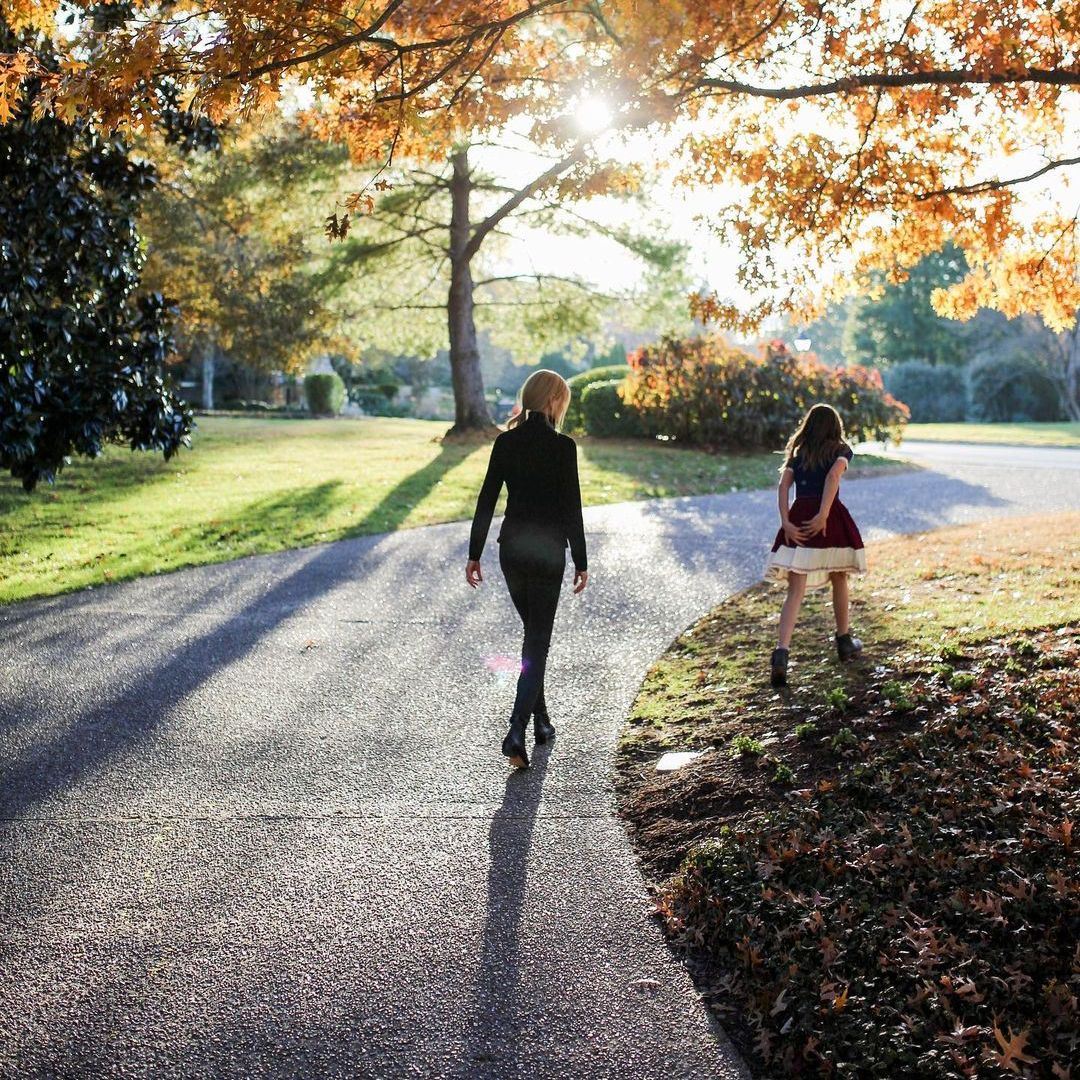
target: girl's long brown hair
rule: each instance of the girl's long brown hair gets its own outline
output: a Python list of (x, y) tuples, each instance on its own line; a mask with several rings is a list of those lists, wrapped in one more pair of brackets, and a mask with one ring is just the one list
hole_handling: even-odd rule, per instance
[(797, 455), (803, 468), (812, 469), (832, 464), (843, 450), (847, 449), (842, 420), (836, 409), (829, 405), (818, 402), (809, 409), (795, 432), (787, 442), (782, 469), (790, 467)]

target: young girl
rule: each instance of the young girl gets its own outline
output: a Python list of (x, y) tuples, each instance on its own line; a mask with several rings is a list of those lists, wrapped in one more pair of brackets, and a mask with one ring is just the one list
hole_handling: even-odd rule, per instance
[[(778, 645), (771, 655), (771, 681), (774, 686), (786, 685), (789, 648), (796, 619), (807, 588), (817, 588), (831, 581), (836, 628), (836, 645), (841, 661), (858, 656), (863, 643), (850, 635), (848, 574), (866, 572), (865, 548), (855, 521), (837, 497), (841, 477), (854, 453), (845, 441), (842, 421), (834, 407), (818, 403), (811, 408), (787, 444), (777, 492), (781, 524), (766, 565), (766, 578), (787, 582), (788, 592), (781, 614)], [(789, 494), (794, 482), (797, 496), (789, 508)]]
[(571, 391), (564, 379), (554, 371), (540, 370), (529, 376), (521, 390), (519, 411), (495, 441), (473, 519), (466, 572), (466, 583), (475, 589), (483, 580), (480, 562), (500, 490), (505, 483), (508, 491), (506, 510), (499, 537), (500, 563), (513, 603), (522, 619), (524, 634), (521, 665), (515, 699), (502, 751), (518, 769), (529, 767), (524, 730), (532, 717), (535, 743), (544, 744), (555, 735), (545, 700), (545, 670), (565, 566), (565, 549), (569, 546), (575, 569), (572, 591), (580, 594), (588, 581), (587, 560), (575, 442), (558, 431), (570, 403)]

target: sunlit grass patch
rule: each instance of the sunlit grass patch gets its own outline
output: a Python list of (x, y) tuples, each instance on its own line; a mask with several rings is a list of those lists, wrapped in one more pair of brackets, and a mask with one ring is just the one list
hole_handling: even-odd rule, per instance
[(1029, 423), (943, 423), (909, 424), (905, 431), (905, 439), (916, 440), (1040, 446), (1080, 447), (1080, 423), (1074, 422), (1046, 423), (1033, 422)]
[[(10, 478), (0, 479), (0, 602), (56, 593), (174, 569), (345, 538), (470, 517), (488, 458), (489, 446), (484, 442), (442, 443), (446, 423), (384, 418), (361, 420), (288, 420), (276, 418), (209, 417), (200, 419), (193, 447), (166, 464), (161, 457), (112, 447), (98, 461), (73, 460), (55, 485), (28, 495)], [(718, 456), (644, 441), (598, 441), (580, 440), (582, 492), (586, 505), (664, 496), (690, 495), (761, 487), (775, 481), (775, 455), (763, 454)]]

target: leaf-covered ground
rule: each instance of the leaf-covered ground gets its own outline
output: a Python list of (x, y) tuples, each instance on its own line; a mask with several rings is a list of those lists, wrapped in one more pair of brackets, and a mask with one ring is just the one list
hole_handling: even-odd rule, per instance
[[(842, 668), (834, 658), (829, 609), (817, 594), (795, 634), (790, 688), (779, 693), (768, 686), (765, 669), (781, 594), (762, 586), (734, 598), (682, 636), (648, 676), (622, 744), (619, 762), (620, 804), (657, 889), (657, 910), (674, 942), (686, 949), (700, 986), (762, 1076), (926, 1077), (1080, 1077), (1080, 887), (1073, 824), (1080, 815), (1080, 630), (1076, 621), (1080, 591), (1079, 514), (942, 531), (883, 544), (871, 550), (871, 575), (856, 593), (855, 626), (868, 639), (864, 660)], [(672, 774), (654, 773), (656, 755), (670, 748), (706, 750), (696, 762)]]

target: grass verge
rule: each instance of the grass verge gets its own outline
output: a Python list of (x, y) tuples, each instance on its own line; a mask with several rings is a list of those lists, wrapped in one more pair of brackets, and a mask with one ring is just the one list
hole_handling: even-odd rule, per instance
[(904, 437), (909, 440), (936, 441), (1080, 448), (1080, 422), (1043, 423), (1027, 423), (945, 423), (909, 424), (905, 430)]
[[(764, 670), (775, 633), (780, 594), (761, 585), (732, 599), (684, 633), (648, 675), (619, 749), (619, 805), (657, 889), (657, 911), (674, 943), (686, 950), (701, 989), (761, 1075), (940, 1078), (1025, 1076), (1066, 1077), (1080, 1054), (1080, 884), (1072, 824), (1080, 813), (1077, 778), (1080, 633), (1076, 620), (1080, 557), (1075, 542), (1080, 515), (1073, 514), (945, 530), (881, 544), (871, 550), (871, 575), (856, 593), (853, 622), (868, 641), (864, 660), (841, 668), (834, 657), (830, 612), (821, 594), (813, 594), (793, 641), (791, 686), (781, 693), (768, 686)], [(657, 774), (652, 767), (658, 753), (672, 748), (706, 751), (677, 773)]]
[[(396, 419), (344, 420), (298, 420), (207, 417), (200, 419), (193, 448), (167, 463), (159, 456), (111, 448), (96, 461), (74, 460), (55, 485), (28, 495), (10, 478), (0, 479), (0, 603), (52, 594), (164, 571), (338, 539), (470, 517), (488, 458), (488, 444), (440, 442), (446, 423)], [(757, 488), (775, 481), (775, 454), (717, 456), (647, 441), (581, 441), (580, 468), (585, 504)], [(860, 454), (860, 462), (870, 469), (889, 459)]]

